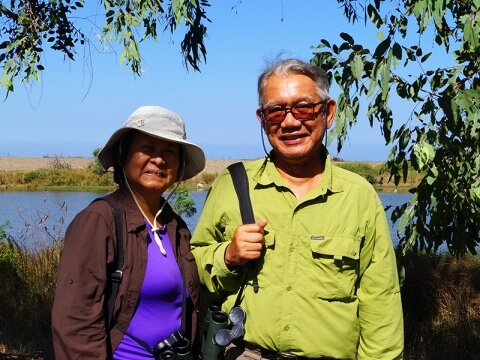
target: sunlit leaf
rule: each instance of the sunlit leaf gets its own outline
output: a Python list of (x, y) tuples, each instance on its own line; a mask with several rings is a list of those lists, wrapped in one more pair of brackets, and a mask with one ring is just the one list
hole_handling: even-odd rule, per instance
[(360, 56), (356, 56), (352, 62), (351, 61), (352, 72), (354, 76), (357, 80), (360, 80), (362, 77), (364, 68), (363, 66), (363, 62)]

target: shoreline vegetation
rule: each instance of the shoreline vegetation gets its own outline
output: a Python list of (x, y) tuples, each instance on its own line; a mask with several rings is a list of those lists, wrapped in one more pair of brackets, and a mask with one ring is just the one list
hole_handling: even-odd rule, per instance
[[(472, 255), (456, 258), (446, 253), (432, 254), (409, 252), (398, 260), (405, 270), (405, 280), (401, 291), (405, 329), (405, 360), (450, 359), (479, 360), (480, 348), (480, 257)], [(0, 218), (0, 277), (2, 284), (0, 299), (0, 359), (24, 359), (47, 360), (54, 359), (50, 343), (50, 318), (63, 239), (59, 228), (48, 228), (41, 222), (29, 233), (29, 237), (13, 238), (6, 233), (8, 225)], [(107, 191), (115, 188), (112, 173), (99, 171), (99, 164), (92, 158), (45, 157), (41, 158), (5, 158), (0, 158), (0, 191), (95, 191), (99, 189)], [(355, 162), (346, 162), (333, 159), (336, 164), (362, 175), (380, 191), (389, 192), (406, 191), (415, 186), (420, 179), (419, 175), (412, 172), (406, 182), (397, 188), (387, 182), (388, 174), (379, 174), (383, 163)], [(207, 166), (200, 175), (183, 184), (188, 190), (207, 189), (216, 176), (230, 164), (240, 160), (207, 160)]]
[[(72, 157), (47, 156), (37, 158), (15, 157), (0, 157), (0, 191), (111, 191), (116, 188), (110, 172), (103, 172), (95, 158), (91, 157)], [(408, 177), (406, 182), (401, 182), (397, 187), (388, 178), (388, 174), (380, 174), (383, 163), (362, 161), (356, 162), (344, 161), (334, 157), (334, 164), (356, 173), (366, 178), (379, 192), (408, 192), (410, 188), (416, 185), (420, 179), (419, 175), (412, 170)], [(238, 161), (249, 162), (253, 159), (219, 159), (206, 161), (206, 168), (198, 175), (182, 183), (189, 191), (207, 189), (217, 175), (229, 165)]]

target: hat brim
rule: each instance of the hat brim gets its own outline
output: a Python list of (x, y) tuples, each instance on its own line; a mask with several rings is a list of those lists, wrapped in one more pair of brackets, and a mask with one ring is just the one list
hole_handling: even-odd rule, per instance
[(171, 142), (177, 143), (181, 145), (183, 149), (185, 160), (185, 166), (183, 175), (181, 180), (186, 180), (191, 178), (203, 171), (206, 162), (203, 150), (197, 145), (185, 140), (173, 140), (170, 138), (159, 136), (143, 131), (140, 129), (135, 129), (124, 127), (119, 129), (114, 133), (112, 135), (105, 145), (99, 152), (97, 156), (102, 167), (106, 170), (114, 166), (113, 155), (113, 151), (121, 139), (129, 132), (135, 130), (156, 138)]

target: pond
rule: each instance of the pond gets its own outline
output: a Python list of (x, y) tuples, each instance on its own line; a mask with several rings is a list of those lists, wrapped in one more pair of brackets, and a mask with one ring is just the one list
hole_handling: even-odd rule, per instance
[[(7, 221), (10, 223), (10, 228), (6, 228), (6, 232), (16, 240), (22, 240), (40, 237), (54, 237), (63, 234), (74, 216), (96, 198), (106, 195), (106, 193), (84, 192), (56, 192), (42, 191), (40, 192), (0, 192), (0, 227)], [(207, 191), (197, 191), (190, 194), (195, 202), (197, 211), (193, 216), (184, 218), (192, 233), (195, 228), (207, 194)], [(385, 206), (397, 206), (407, 202), (412, 194), (388, 193), (378, 193)], [(396, 230), (389, 220), (393, 242), (397, 242)], [(386, 212), (389, 219), (392, 208)], [(46, 228), (49, 232), (45, 233)]]

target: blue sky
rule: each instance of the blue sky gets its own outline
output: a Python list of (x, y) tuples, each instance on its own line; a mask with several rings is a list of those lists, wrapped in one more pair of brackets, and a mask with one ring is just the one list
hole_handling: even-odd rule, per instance
[[(26, 85), (16, 83), (14, 92), (0, 104), (0, 157), (80, 156), (89, 157), (94, 149), (102, 146), (113, 132), (120, 127), (135, 109), (143, 105), (161, 105), (179, 113), (186, 122), (187, 138), (201, 146), (209, 159), (253, 159), (263, 156), (259, 125), (255, 115), (257, 104), (256, 81), (266, 61), (281, 52), (287, 53), (284, 57), (296, 57), (309, 62), (313, 51), (310, 47), (318, 45), (322, 38), (339, 43), (339, 32), (347, 32), (364, 41), (373, 43), (376, 39), (376, 31), (366, 31), (362, 23), (352, 26), (345, 19), (336, 1), (301, 0), (223, 0), (213, 2), (207, 13), (212, 22), (208, 24), (207, 63), (201, 65), (201, 73), (186, 70), (182, 63), (179, 35), (164, 34), (158, 44), (150, 43), (142, 48), (145, 74), (141, 77), (134, 77), (128, 68), (119, 66), (117, 53), (99, 54), (92, 50), (92, 62), (86, 60), (87, 54), (80, 49), (74, 62), (64, 62), (61, 55), (46, 51), (45, 66), (41, 83)], [(386, 159), (388, 152), (377, 126), (371, 129), (365, 119), (359, 119), (341, 153), (337, 154), (335, 146), (330, 147), (331, 154), (352, 161), (381, 161)], [(330, 94), (334, 99), (338, 93), (333, 87)], [(5, 89), (0, 88), (0, 98), (5, 98)]]

